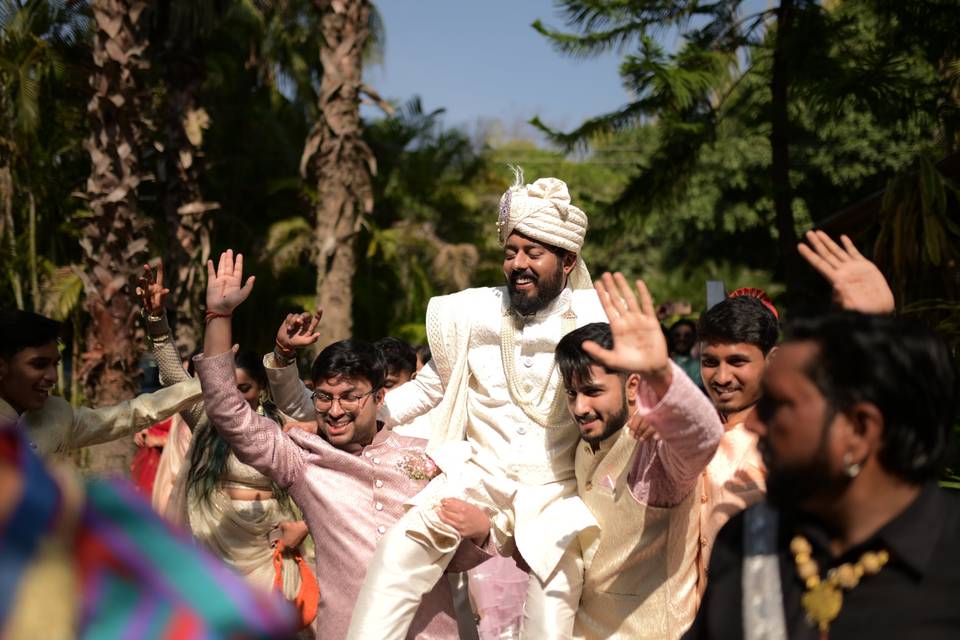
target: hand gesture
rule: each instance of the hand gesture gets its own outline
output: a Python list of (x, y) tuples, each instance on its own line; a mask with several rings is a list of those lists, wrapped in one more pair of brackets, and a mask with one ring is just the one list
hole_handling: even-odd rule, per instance
[(143, 266), (144, 274), (138, 280), (138, 286), (135, 291), (139, 297), (144, 310), (148, 315), (157, 316), (163, 315), (166, 297), (169, 293), (169, 289), (163, 287), (163, 267), (162, 260), (158, 261), (156, 273), (152, 269), (148, 263)]
[(441, 500), (440, 505), (437, 509), (438, 516), (445, 523), (457, 530), (462, 539), (471, 539), (479, 546), (484, 543), (489, 533), (490, 523), (488, 516), (479, 508), (462, 500), (454, 498), (446, 498)]
[(895, 309), (894, 296), (885, 278), (877, 266), (863, 256), (846, 235), (840, 235), (843, 248), (822, 231), (808, 231), (805, 236), (808, 244), (798, 243), (799, 254), (832, 284), (834, 300), (844, 309), (871, 314), (883, 314), (892, 313)]
[(214, 269), (213, 262), (208, 260), (207, 265), (208, 276), (206, 305), (208, 313), (227, 316), (248, 297), (253, 288), (255, 277), (251, 275), (242, 285), (243, 265), (243, 254), (237, 254), (235, 261), (232, 250), (228, 250), (221, 254), (218, 267)]
[(311, 345), (319, 339), (320, 335), (315, 330), (322, 316), (322, 308), (318, 308), (315, 316), (308, 312), (297, 314), (288, 314), (278, 330), (276, 341), (277, 347), (290, 357), (297, 349)]
[(609, 350), (591, 341), (585, 341), (582, 346), (583, 350), (599, 363), (608, 368), (653, 377), (670, 376), (671, 371), (666, 339), (656, 315), (651, 297), (642, 279), (636, 282), (641, 301), (639, 305), (636, 297), (622, 274), (618, 273), (613, 276), (606, 272), (594, 285), (610, 323), (613, 340), (613, 349)]

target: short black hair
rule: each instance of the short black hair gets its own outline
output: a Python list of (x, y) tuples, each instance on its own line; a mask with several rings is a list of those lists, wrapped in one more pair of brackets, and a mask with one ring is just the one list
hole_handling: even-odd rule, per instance
[(311, 378), (315, 384), (340, 376), (352, 379), (363, 379), (369, 382), (373, 390), (377, 390), (383, 387), (385, 375), (385, 367), (383, 358), (379, 350), (367, 341), (350, 339), (334, 343), (325, 348), (314, 361), (311, 372)]
[(415, 350), (418, 357), (422, 365), (426, 365), (432, 358), (432, 353), (429, 344), (423, 344), (415, 346)]
[(55, 341), (60, 337), (62, 330), (62, 323), (49, 318), (32, 312), (13, 309), (15, 310), (0, 310), (0, 358), (9, 359), (24, 349), (34, 347), (40, 347)]
[(384, 361), (387, 374), (397, 374), (406, 373), (411, 375), (416, 372), (417, 356), (415, 349), (408, 343), (397, 338), (388, 336), (380, 339), (373, 343), (373, 346), (379, 350)]
[(615, 372), (597, 362), (583, 350), (582, 343), (588, 340), (592, 341), (607, 349), (611, 349), (613, 345), (612, 332), (608, 323), (597, 322), (585, 325), (569, 333), (560, 340), (555, 350), (555, 356), (565, 387), (570, 389), (591, 379), (590, 367), (594, 365), (601, 366), (609, 373)]
[(770, 310), (758, 299), (748, 296), (741, 296), (733, 298), (728, 298), (718, 303), (709, 309), (701, 316), (697, 329), (700, 341), (710, 344), (730, 344), (745, 343), (755, 345), (765, 356), (776, 345), (779, 335), (779, 322)]
[(818, 347), (807, 374), (835, 411), (844, 411), (857, 402), (868, 402), (877, 406), (884, 418), (883, 444), (877, 459), (887, 471), (909, 482), (918, 483), (937, 477), (947, 453), (952, 425), (957, 416), (957, 373), (948, 348), (941, 339), (919, 323), (891, 316), (869, 315), (851, 312), (834, 312), (822, 316), (799, 318), (789, 324), (786, 339), (790, 341), (813, 341)]

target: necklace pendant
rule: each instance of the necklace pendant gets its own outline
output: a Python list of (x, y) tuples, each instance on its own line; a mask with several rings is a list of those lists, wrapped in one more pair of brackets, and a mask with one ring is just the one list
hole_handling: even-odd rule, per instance
[(842, 606), (842, 592), (834, 585), (824, 581), (807, 591), (801, 599), (801, 603), (809, 618), (817, 625), (821, 632), (821, 638), (825, 637), (830, 624), (838, 615)]

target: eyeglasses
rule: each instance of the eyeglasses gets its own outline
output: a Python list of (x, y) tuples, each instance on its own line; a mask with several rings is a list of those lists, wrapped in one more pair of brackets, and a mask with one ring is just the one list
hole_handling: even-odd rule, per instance
[(332, 407), (334, 402), (339, 402), (341, 409), (346, 412), (354, 412), (360, 409), (365, 399), (377, 390), (373, 389), (363, 394), (351, 394), (340, 396), (332, 396), (328, 394), (316, 391), (313, 395), (313, 400), (315, 408), (318, 412), (328, 412)]

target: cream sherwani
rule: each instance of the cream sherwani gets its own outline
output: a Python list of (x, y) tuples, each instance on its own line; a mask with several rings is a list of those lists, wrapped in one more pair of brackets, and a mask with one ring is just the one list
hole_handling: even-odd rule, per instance
[(51, 396), (40, 410), (26, 412), (20, 416), (8, 403), (0, 398), (0, 421), (16, 422), (22, 428), (31, 447), (43, 457), (79, 448), (112, 441), (127, 436), (163, 420), (197, 403), (202, 398), (199, 380), (182, 383), (111, 406), (94, 409), (86, 407), (74, 407), (61, 397)]
[[(574, 456), (580, 433), (564, 407), (562, 383), (554, 359), (554, 347), (567, 331), (606, 318), (594, 290), (565, 290), (540, 313), (521, 318), (512, 313), (506, 288), (472, 289), (431, 301), (427, 325), (433, 359), (412, 381), (387, 396), (381, 416), (388, 426), (406, 423), (429, 411), (433, 425), (429, 451), (444, 472), (411, 502), (416, 506), (399, 522), (380, 545), (356, 607), (349, 638), (401, 638), (419, 592), (429, 587), (440, 575), (460, 537), (437, 517), (434, 507), (442, 497), (463, 497), (491, 514), (492, 534), (502, 554), (510, 555), (515, 545), (533, 572), (524, 623), (526, 637), (547, 638), (568, 636), (583, 580), (576, 535), (596, 523), (575, 491)], [(530, 417), (509, 389), (505, 355), (501, 347), (506, 322), (513, 322), (515, 381), (530, 401), (528, 409), (550, 418), (546, 427)]]

